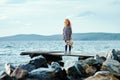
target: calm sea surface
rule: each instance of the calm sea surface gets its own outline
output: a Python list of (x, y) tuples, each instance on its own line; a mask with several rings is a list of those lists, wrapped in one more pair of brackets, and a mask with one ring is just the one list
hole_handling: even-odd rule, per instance
[[(26, 63), (31, 59), (27, 56), (20, 56), (20, 53), (24, 51), (42, 51), (40, 50), (45, 51), (55, 51), (59, 50), (60, 51), (64, 51), (64, 44), (66, 44), (62, 41), (2, 41), (4, 42), (0, 42), (0, 70), (4, 70), (4, 64), (6, 63), (10, 63), (14, 65), (16, 65)], [(74, 41), (72, 52), (78, 51), (82, 52), (86, 52), (96, 54), (96, 53), (99, 54), (106, 55), (107, 52), (113, 49), (115, 49), (120, 50), (120, 41)], [(63, 57), (63, 60), (68, 62), (69, 63), (70, 63), (69, 59), (74, 61), (75, 57)]]

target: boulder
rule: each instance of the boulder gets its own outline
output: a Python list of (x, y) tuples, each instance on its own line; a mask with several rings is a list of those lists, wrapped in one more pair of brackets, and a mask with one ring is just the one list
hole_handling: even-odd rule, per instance
[(29, 75), (28, 79), (37, 80), (70, 80), (67, 78), (67, 74), (64, 68), (63, 70), (58, 64), (59, 63), (54, 62), (50, 65), (52, 65), (52, 68), (39, 68), (34, 70), (30, 72), (29, 71)]
[(0, 71), (0, 79), (5, 78), (3, 77), (7, 76), (6, 72), (2, 71)]
[(120, 61), (120, 51), (118, 49), (117, 53), (119, 63)]
[(99, 55), (97, 55), (93, 58), (97, 61), (98, 64), (104, 64), (102, 63), (106, 60), (105, 57), (102, 56), (101, 58)]
[[(92, 66), (96, 67), (97, 71), (100, 71), (101, 67), (103, 63), (106, 59), (104, 56), (102, 56), (101, 57), (99, 55), (96, 55), (93, 60), (90, 60), (92, 62), (93, 61), (94, 62), (94, 64), (92, 64)], [(94, 60), (94, 59), (96, 59)], [(96, 60), (96, 61), (95, 60)], [(89, 62), (89, 61), (88, 62)]]
[(36, 69), (35, 65), (29, 64), (25, 64), (17, 66), (23, 69), (28, 71), (29, 72), (35, 69)]
[(118, 55), (116, 50), (114, 48), (112, 51), (113, 55), (113, 59), (116, 60), (118, 60)]
[(64, 67), (64, 62), (62, 61), (57, 61), (61, 67)]
[(34, 70), (30, 72), (29, 73), (29, 77), (27, 78), (30, 78), (34, 80), (34, 79), (37, 80), (52, 80), (52, 79), (55, 75), (55, 71), (53, 69), (49, 68), (39, 68)]
[(23, 79), (28, 75), (28, 71), (18, 67), (12, 72), (11, 77), (12, 77), (16, 79)]
[(54, 75), (53, 80), (68, 80), (66, 71), (64, 70), (66, 69), (62, 69), (62, 68), (58, 62), (52, 62), (51, 64), (51, 68), (55, 70), (55, 77)]
[(37, 56), (39, 57), (35, 57), (31, 60), (30, 60), (29, 64), (30, 64), (34, 65), (36, 69), (42, 67), (48, 67), (46, 59), (42, 56)]
[(11, 74), (15, 69), (15, 67), (8, 63), (6, 65), (5, 63), (5, 68), (8, 75), (12, 75)]
[(37, 56), (39, 57), (35, 57), (28, 62), (30, 63), (19, 65), (18, 67), (22, 68), (23, 69), (28, 71), (29, 72), (35, 69), (42, 67), (46, 67), (47, 69), (48, 66), (46, 60), (43, 56)]
[(94, 67), (92, 66), (88, 66), (90, 67), (86, 68), (86, 70), (85, 70), (87, 74), (92, 75), (98, 70)]
[(6, 72), (2, 71), (0, 71), (0, 80), (12, 80), (12, 79)]
[(60, 69), (55, 70), (55, 75), (52, 80), (69, 80), (67, 76), (67, 74), (64, 68), (63, 70), (59, 68)]
[[(104, 58), (103, 60), (101, 56), (100, 58), (97, 54), (94, 58), (89, 58), (84, 61), (84, 62), (90, 66), (92, 66), (93, 72), (97, 70), (98, 71), (100, 71), (102, 64), (104, 60)], [(89, 67), (89, 69), (90, 69), (90, 68)]]
[(85, 61), (85, 63), (91, 66), (98, 64), (98, 61), (96, 59), (92, 58), (87, 58)]
[(115, 77), (116, 76), (111, 75), (113, 74), (108, 71), (98, 71), (100, 72), (96, 72), (95, 75), (89, 77), (84, 80), (120, 80)]
[(54, 62), (51, 63), (51, 68), (54, 68), (55, 70), (59, 68), (60, 68), (62, 67), (58, 64), (60, 63)]
[(116, 50), (114, 48), (113, 50), (107, 53), (106, 58), (110, 60), (113, 59), (114, 60), (118, 60), (119, 58)]
[[(78, 79), (78, 80), (89, 76), (94, 74), (97, 70), (96, 67), (86, 64), (86, 62), (82, 60), (78, 60), (80, 61), (77, 61), (74, 65), (69, 68), (68, 68), (67, 72), (69, 77), (70, 77), (71, 80), (75, 80)], [(96, 61), (96, 60), (93, 59), (93, 61), (97, 62)], [(91, 62), (90, 63), (91, 65)], [(93, 64), (94, 64), (94, 63), (93, 62)]]
[(73, 66), (69, 67), (67, 71), (68, 75), (71, 79), (80, 79), (82, 77), (86, 76), (86, 74), (87, 74), (85, 69), (89, 66), (82, 61), (77, 61), (79, 62), (76, 62)]
[(120, 55), (120, 50), (118, 50), (117, 53), (117, 55)]
[(120, 63), (120, 55), (118, 55), (118, 60)]
[(105, 70), (109, 71), (114, 74), (120, 76), (120, 63), (118, 61), (114, 60), (106, 60), (103, 64), (101, 70)]
[(81, 76), (81, 72), (80, 75), (76, 68), (77, 67), (73, 66), (69, 68), (68, 68), (67, 72), (70, 79), (70, 80), (79, 79)]

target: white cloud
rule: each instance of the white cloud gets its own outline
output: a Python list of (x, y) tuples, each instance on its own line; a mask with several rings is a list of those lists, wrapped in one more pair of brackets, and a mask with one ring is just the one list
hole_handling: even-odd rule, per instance
[(119, 5), (120, 7), (120, 0), (114, 0), (110, 3), (113, 5)]
[(26, 23), (23, 25), (30, 26), (33, 24), (31, 23)]
[(5, 16), (0, 16), (0, 20), (4, 20), (8, 18), (8, 17), (4, 15)]
[(6, 0), (0, 0), (0, 5), (4, 5), (6, 2)]
[(29, 27), (33, 24), (31, 23), (26, 22), (15, 20), (17, 21), (12, 21), (11, 24), (15, 25), (18, 26), (16, 25), (22, 26)]

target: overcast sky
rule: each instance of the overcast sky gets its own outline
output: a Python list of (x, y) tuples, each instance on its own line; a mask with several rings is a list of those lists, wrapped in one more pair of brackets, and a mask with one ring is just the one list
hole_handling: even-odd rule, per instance
[(6, 36), (20, 34), (36, 34), (45, 35), (62, 34), (63, 27), (64, 27), (63, 23), (64, 19), (69, 18), (71, 21), (72, 25), (73, 33), (77, 33), (96, 32), (105, 32), (120, 33), (120, 0), (0, 0), (0, 37), (2, 36)]

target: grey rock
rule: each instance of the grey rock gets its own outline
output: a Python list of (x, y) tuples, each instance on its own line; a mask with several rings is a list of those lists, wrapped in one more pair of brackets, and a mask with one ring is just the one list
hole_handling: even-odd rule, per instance
[(35, 69), (42, 67), (48, 67), (46, 59), (42, 56), (37, 56), (39, 57), (35, 57), (31, 60), (30, 60), (29, 64), (31, 64), (35, 66), (37, 68)]
[[(97, 71), (100, 71), (101, 67), (104, 61), (107, 59), (104, 56), (101, 56), (101, 57), (99, 55), (96, 55), (94, 58), (96, 61), (94, 61), (96, 64), (92, 64), (92, 66), (96, 67)], [(96, 62), (97, 61), (97, 62)]]
[(118, 55), (118, 60), (120, 63), (120, 55)]
[(95, 73), (96, 74), (85, 79), (86, 80), (120, 80), (116, 78), (113, 74), (108, 71), (99, 71)]
[(29, 77), (28, 78), (32, 79), (35, 80), (33, 79), (38, 80), (70, 80), (67, 78), (67, 74), (65, 70), (66, 69), (56, 68), (58, 69), (50, 68), (38, 68), (40, 69), (36, 69), (30, 72), (29, 73)]
[(15, 69), (16, 68), (12, 65), (8, 63), (6, 65), (5, 63), (5, 68), (8, 75), (12, 75), (11, 74)]
[(68, 72), (67, 70), (69, 78), (75, 80), (73, 79), (77, 79), (81, 77), (81, 72), (80, 75), (76, 68), (77, 67), (73, 66), (69, 68), (68, 67)]
[(99, 71), (95, 73), (94, 76), (99, 75), (107, 76), (107, 75), (111, 73), (108, 71)]
[(51, 68), (57, 69), (62, 67), (58, 64), (60, 63), (54, 62), (52, 62), (51, 64)]
[(116, 60), (118, 60), (118, 57), (117, 52), (114, 48), (112, 51), (113, 55), (113, 59)]
[(61, 67), (64, 67), (64, 62), (62, 61), (57, 61)]
[(25, 64), (17, 66), (23, 69), (28, 71), (29, 72), (35, 69), (36, 69), (35, 65), (29, 64)]
[(28, 71), (23, 69), (19, 67), (18, 67), (12, 72), (11, 77), (12, 77), (19, 80), (19, 79), (22, 80), (28, 75)]
[(92, 58), (87, 58), (85, 61), (85, 63), (91, 66), (94, 65), (98, 64), (98, 61), (96, 59)]
[(103, 63), (102, 68), (102, 70), (106, 70), (111, 72), (112, 73), (119, 75), (120, 75), (120, 63), (118, 61), (114, 60), (107, 60)]
[(85, 70), (87, 74), (92, 75), (97, 71), (96, 67), (91, 66), (87, 66), (89, 67), (85, 69), (87, 70)]
[(86, 73), (85, 68), (88, 68), (86, 66), (88, 65), (83, 63), (85, 62), (81, 61), (76, 62), (72, 67), (71, 65), (70, 69), (69, 67), (67, 71), (69, 77), (72, 79), (78, 79), (84, 76), (86, 76)]
[(6, 72), (2, 71), (0, 71), (0, 80), (11, 80), (13, 79), (9, 76), (8, 75)]
[(118, 60), (119, 58), (116, 50), (114, 48), (113, 50), (107, 53), (106, 58), (110, 60), (113, 59), (114, 60)]
[(47, 69), (48, 66), (46, 60), (43, 56), (37, 56), (39, 57), (35, 57), (28, 62), (30, 63), (19, 65), (18, 67), (22, 68), (23, 69), (28, 71), (29, 72), (35, 69), (42, 67), (46, 67)]
[(52, 79), (55, 75), (55, 71), (53, 69), (47, 68), (39, 68), (37, 69), (36, 69), (30, 72), (29, 74), (29, 78), (31, 78), (41, 80), (52, 80)]
[(117, 53), (119, 63), (120, 61), (120, 51), (118, 49)]
[(5, 78), (3, 77), (7, 76), (7, 73), (3, 71), (0, 71), (0, 79)]
[(57, 70), (59, 69), (55, 70), (55, 75), (52, 80), (69, 80), (67, 76), (67, 74), (64, 68), (63, 70), (61, 69)]
[(97, 54), (94, 58), (97, 62), (99, 64), (103, 64), (103, 63), (105, 60), (101, 57), (98, 55)]
[[(79, 60), (81, 61), (77, 61), (74, 65), (69, 68), (68, 67), (68, 72), (67, 70), (69, 78), (72, 80), (78, 80), (76, 79), (80, 80), (85, 77), (87, 77), (94, 74), (97, 70), (96, 67), (92, 66), (90, 65), (93, 64), (91, 65), (95, 64), (93, 63), (94, 64), (90, 63), (92, 62), (88, 63), (83, 60)], [(96, 65), (96, 60), (92, 58), (93, 62), (94, 60)], [(92, 59), (90, 58), (89, 58), (90, 60)], [(89, 64), (90, 64), (89, 66), (88, 64)], [(88, 61), (89, 61), (89, 60), (88, 59)]]

